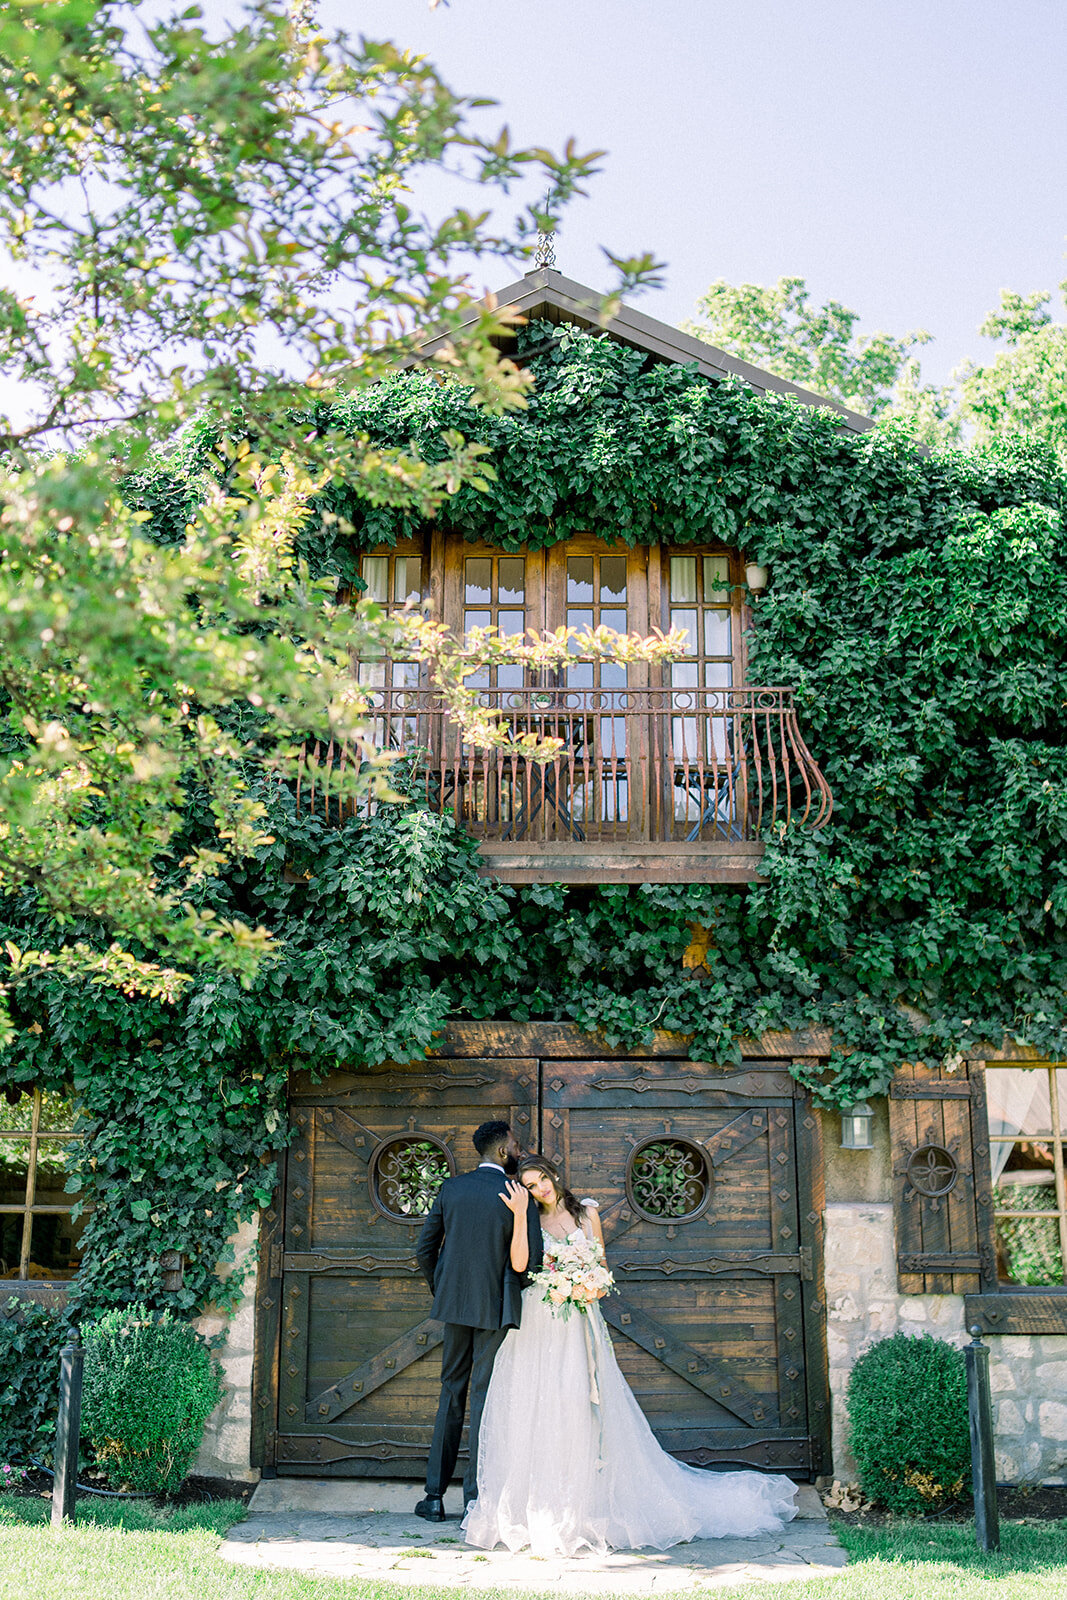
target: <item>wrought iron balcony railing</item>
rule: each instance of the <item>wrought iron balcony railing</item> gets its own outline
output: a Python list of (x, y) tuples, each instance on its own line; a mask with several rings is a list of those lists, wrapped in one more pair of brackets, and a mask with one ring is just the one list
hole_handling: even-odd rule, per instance
[[(416, 756), (429, 801), (498, 853), (508, 844), (529, 852), (565, 847), (574, 857), (593, 844), (639, 847), (657, 843), (699, 850), (761, 840), (770, 824), (795, 822), (816, 831), (828, 821), (832, 808), (831, 790), (801, 737), (790, 689), (782, 687), (585, 689), (531, 688), (483, 691), (483, 703), (499, 712), (517, 741), (524, 735), (560, 741), (556, 755), (544, 763), (517, 745), (485, 751), (468, 742), (433, 690), (398, 687), (368, 690), (370, 737), (383, 750)], [(353, 759), (345, 749), (320, 746), (298, 782), (298, 805), (339, 823), (353, 808), (337, 796), (336, 778)]]

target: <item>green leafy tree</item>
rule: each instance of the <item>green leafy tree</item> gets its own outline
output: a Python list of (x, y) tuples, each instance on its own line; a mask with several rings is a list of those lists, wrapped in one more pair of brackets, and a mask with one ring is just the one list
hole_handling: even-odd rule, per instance
[[(1067, 323), (1053, 321), (1050, 294), (1041, 292), (1026, 296), (1002, 290), (1000, 308), (987, 317), (979, 331), (986, 338), (1000, 341), (1004, 347), (990, 361), (965, 363), (955, 375), (960, 387), (962, 414), (978, 443), (987, 443), (1012, 432), (1026, 432), (1054, 447), (1061, 459), (1067, 461)], [(1067, 305), (1067, 280), (1059, 287)]]
[[(989, 359), (963, 361), (947, 386), (924, 382), (918, 351), (932, 336), (921, 330), (898, 338), (887, 334), (855, 335), (859, 315), (833, 300), (814, 308), (803, 278), (782, 278), (772, 286), (715, 282), (698, 303), (699, 319), (686, 324), (687, 331), (773, 373), (875, 418), (897, 417), (907, 422), (914, 437), (930, 446), (987, 446), (1012, 434), (1027, 434), (1051, 447), (1067, 461), (1067, 323), (1053, 321), (1051, 294), (1040, 292), (1026, 296), (1004, 289), (999, 309), (989, 314), (978, 330), (983, 338), (1000, 342), (1002, 348)], [(1067, 304), (1067, 281), (1060, 289)]]
[(926, 407), (934, 405), (934, 392), (922, 387), (914, 353), (932, 337), (921, 329), (898, 338), (880, 331), (869, 336), (855, 333), (860, 315), (834, 300), (815, 306), (803, 278), (782, 276), (775, 285), (732, 285), (721, 279), (713, 282), (698, 302), (698, 318), (683, 325), (688, 332), (766, 370), (871, 417), (879, 417), (893, 405), (896, 386), (902, 383), (918, 390)]
[[(523, 407), (530, 376), (494, 348), (504, 320), (480, 302), (471, 274), (478, 261), (522, 256), (595, 168), (596, 156), (515, 147), (508, 134), (479, 131), (480, 103), (453, 94), (430, 64), (386, 43), (326, 36), (278, 0), (254, 0), (237, 23), (213, 29), (195, 5), (164, 16), (129, 0), (49, 0), (7, 8), (0, 24), (0, 243), (15, 267), (0, 295), (0, 371), (28, 396), (23, 413), (0, 418), (0, 893), (30, 886), (61, 928), (87, 915), (112, 936), (101, 945), (62, 933), (47, 949), (9, 944), (13, 971), (41, 962), (169, 999), (183, 980), (180, 965), (206, 958), (248, 978), (271, 945), (265, 929), (195, 908), (199, 881), (263, 842), (263, 807), (246, 785), (246, 761), (276, 760), (308, 732), (363, 742), (362, 709), (349, 666), (353, 656), (395, 647), (426, 660), (457, 714), (485, 741), (499, 736), (464, 697), (462, 655), (418, 616), (390, 622), (374, 607), (335, 604), (336, 573), (311, 574), (297, 547), (313, 503), (340, 482), (366, 501), (430, 516), (464, 485), (482, 491), (491, 477), (483, 446), (445, 431), (427, 454), (350, 429), (316, 426), (314, 410), (422, 357), (417, 337), (431, 323), (447, 338), (426, 364), (490, 414)], [(212, 463), (189, 489), (175, 539), (161, 544), (151, 508), (130, 508), (127, 485), (159, 448), (198, 420), (215, 431)], [(497, 228), (488, 209), (417, 210), (420, 175), (458, 167), (491, 202), (523, 178), (544, 198)], [(214, 828), (159, 889), (159, 863), (172, 853), (184, 797), (192, 780), (204, 787)], [(647, 260), (618, 263), (623, 285), (650, 276)]]

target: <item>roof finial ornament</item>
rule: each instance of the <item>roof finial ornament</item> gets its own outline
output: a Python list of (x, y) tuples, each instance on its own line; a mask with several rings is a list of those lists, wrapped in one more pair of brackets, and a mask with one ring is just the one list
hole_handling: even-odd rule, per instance
[(534, 261), (535, 269), (556, 267), (555, 242), (555, 231), (538, 229)]

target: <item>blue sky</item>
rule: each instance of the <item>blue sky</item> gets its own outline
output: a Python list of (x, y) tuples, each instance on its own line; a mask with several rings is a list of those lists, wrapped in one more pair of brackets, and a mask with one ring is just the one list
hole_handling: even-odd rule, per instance
[[(1067, 7), (1063, 0), (850, 0), (533, 0), (521, 7), (502, 0), (456, 0), (431, 12), (426, 0), (321, 0), (319, 14), (325, 26), (394, 40), (431, 56), (455, 90), (494, 96), (516, 139), (559, 146), (572, 134), (582, 148), (608, 148), (603, 172), (569, 214), (557, 251), (560, 270), (598, 288), (610, 279), (599, 245), (623, 254), (650, 249), (669, 264), (666, 288), (641, 296), (640, 309), (674, 324), (692, 315), (699, 292), (714, 278), (767, 283), (786, 273), (806, 277), (818, 300), (834, 296), (862, 314), (864, 331), (927, 328), (937, 341), (923, 353), (925, 375), (942, 381), (963, 356), (990, 349), (975, 330), (1003, 288), (1053, 290), (1067, 275)], [(508, 281), (507, 269), (489, 267), (490, 287)]]

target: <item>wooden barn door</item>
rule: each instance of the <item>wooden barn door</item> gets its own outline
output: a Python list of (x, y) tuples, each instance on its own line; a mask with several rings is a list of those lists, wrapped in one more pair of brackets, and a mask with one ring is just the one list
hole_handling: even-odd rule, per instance
[(817, 1152), (817, 1121), (783, 1064), (731, 1069), (678, 1060), (543, 1060), (543, 1149), (562, 1164), (579, 1192), (599, 1198), (610, 1264), (619, 1292), (602, 1302), (621, 1366), (663, 1448), (691, 1464), (727, 1463), (784, 1469), (802, 1476), (821, 1470), (826, 1403), (822, 1362), (822, 1305), (814, 1284), (818, 1214), (801, 1178), (801, 1162), (810, 1167)]
[(419, 1477), (424, 1469), (438, 1394), (440, 1329), (428, 1317), (430, 1299), (413, 1257), (419, 1222), (442, 1175), (474, 1165), (471, 1132), (489, 1117), (509, 1117), (523, 1144), (559, 1159), (574, 1189), (599, 1199), (618, 1293), (603, 1304), (620, 1363), (663, 1447), (685, 1461), (759, 1466), (807, 1476), (824, 1470), (827, 1404), (822, 1304), (819, 1295), (818, 1122), (783, 1061), (722, 1068), (675, 1058), (587, 1058), (588, 1041), (574, 1029), (469, 1025), (450, 1041), (451, 1055), (368, 1074), (336, 1075), (317, 1085), (298, 1077), (291, 1102), (295, 1135), (261, 1277), (255, 1413), (258, 1463), (286, 1474)]
[(537, 1061), (432, 1061), (359, 1075), (337, 1074), (317, 1085), (298, 1077), (291, 1099), (295, 1137), (287, 1156), (282, 1250), (275, 1256), (280, 1323), (277, 1339), (277, 1432), (263, 1453), (285, 1474), (419, 1477), (424, 1470), (438, 1396), (440, 1326), (429, 1320), (430, 1297), (413, 1255), (418, 1229), (442, 1175), (474, 1165), (471, 1135), (479, 1123), (498, 1116), (510, 1121), (525, 1144), (536, 1138)]

